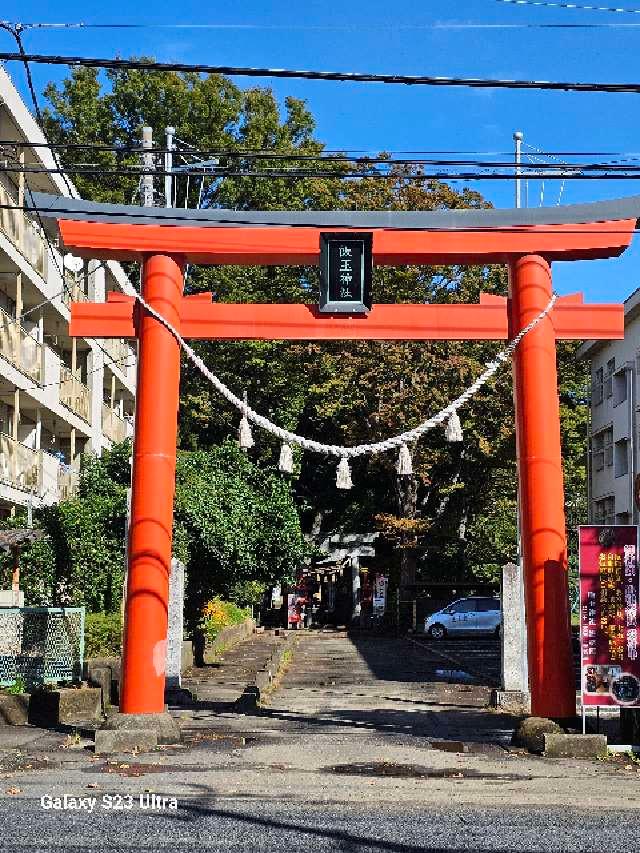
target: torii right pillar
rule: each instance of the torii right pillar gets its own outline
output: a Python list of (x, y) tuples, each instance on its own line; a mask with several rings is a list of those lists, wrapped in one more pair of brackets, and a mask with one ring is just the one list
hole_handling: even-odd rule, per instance
[[(571, 639), (567, 552), (556, 352), (556, 335), (551, 317), (547, 315), (518, 345), (513, 359), (521, 546), (524, 563), (525, 600), (528, 638), (528, 653), (532, 715), (567, 719), (576, 715), (576, 698)], [(510, 338), (531, 321), (547, 306), (552, 294), (552, 279), (550, 264), (540, 255), (526, 255), (510, 263)]]

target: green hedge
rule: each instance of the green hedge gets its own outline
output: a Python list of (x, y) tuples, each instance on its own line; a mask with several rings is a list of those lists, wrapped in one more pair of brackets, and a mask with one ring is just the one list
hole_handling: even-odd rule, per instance
[(117, 613), (87, 613), (85, 619), (85, 648), (84, 655), (85, 659), (92, 657), (108, 657), (121, 656), (121, 635), (122, 629), (121, 614)]

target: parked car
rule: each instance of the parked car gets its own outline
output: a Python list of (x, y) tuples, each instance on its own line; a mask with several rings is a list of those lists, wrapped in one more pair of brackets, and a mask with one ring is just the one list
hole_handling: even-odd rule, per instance
[(434, 639), (442, 639), (448, 635), (457, 636), (472, 634), (481, 634), (499, 635), (502, 620), (500, 599), (493, 597), (485, 597), (476, 596), (456, 600), (446, 607), (426, 617), (424, 625), (425, 632)]

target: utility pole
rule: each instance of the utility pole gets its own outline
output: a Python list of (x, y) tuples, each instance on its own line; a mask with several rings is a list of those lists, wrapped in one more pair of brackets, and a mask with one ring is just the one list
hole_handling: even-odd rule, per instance
[(521, 159), (521, 149), (523, 138), (523, 134), (520, 130), (513, 133), (513, 138), (515, 145), (515, 168), (514, 172), (515, 176), (515, 208), (522, 208), (521, 197), (521, 173), (520, 169)]
[(152, 151), (153, 143), (151, 127), (146, 126), (142, 128), (142, 150), (143, 148), (142, 161), (143, 167), (141, 201), (143, 207), (152, 207), (154, 203), (153, 168), (153, 155)]
[(173, 153), (175, 129), (174, 127), (169, 126), (165, 128), (166, 138), (166, 151), (164, 157), (164, 168), (165, 172), (164, 183), (165, 207), (169, 208), (173, 206), (173, 177), (172, 173), (173, 165)]

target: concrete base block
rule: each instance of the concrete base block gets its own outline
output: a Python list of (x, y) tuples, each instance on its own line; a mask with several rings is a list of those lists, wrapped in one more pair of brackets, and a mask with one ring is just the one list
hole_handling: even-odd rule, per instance
[(582, 758), (589, 759), (605, 757), (608, 751), (606, 735), (594, 734), (589, 734), (543, 733), (544, 745), (544, 755), (548, 757), (565, 758)]
[(167, 712), (155, 714), (123, 714), (118, 712), (109, 715), (100, 730), (117, 731), (152, 731), (157, 734), (157, 744), (172, 744), (181, 742), (181, 733), (180, 728), (175, 719)]
[(507, 690), (493, 689), (491, 695), (490, 702), (490, 706), (512, 714), (529, 714), (531, 710), (531, 697), (529, 692)]
[(141, 752), (151, 751), (158, 746), (158, 736), (156, 731), (143, 729), (131, 730), (110, 730), (102, 728), (96, 731), (94, 753), (99, 754), (110, 754), (136, 751)]
[(194, 659), (193, 644), (191, 640), (186, 640), (182, 642), (181, 653), (181, 669), (183, 672), (187, 669), (191, 669), (194, 664)]
[(102, 688), (103, 692), (103, 701), (104, 705), (118, 703), (121, 662), (119, 658), (90, 658), (85, 661), (84, 666), (84, 678), (94, 685)]
[(73, 724), (102, 719), (102, 692), (100, 688), (83, 687), (78, 689), (68, 688), (48, 691), (44, 690), (32, 694), (29, 706), (29, 722), (35, 725), (46, 727), (51, 727), (61, 724)]
[(29, 721), (29, 714), (30, 694), (23, 693), (21, 694), (0, 694), (0, 725), (9, 725), (18, 726), (27, 725)]
[(106, 666), (94, 666), (91, 671), (91, 676), (90, 680), (93, 685), (100, 688), (102, 695), (103, 708), (111, 703), (112, 687), (112, 671), (110, 667)]
[(549, 719), (537, 717), (527, 717), (520, 723), (513, 736), (513, 744), (517, 746), (523, 747), (534, 753), (543, 753), (545, 748), (544, 736), (547, 734), (556, 734), (560, 735), (564, 734), (563, 729), (556, 723)]

